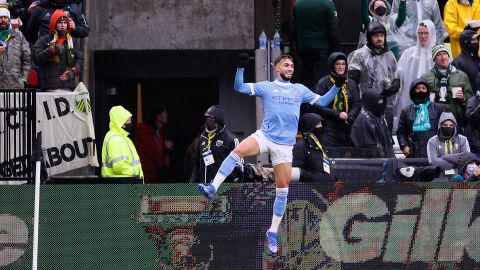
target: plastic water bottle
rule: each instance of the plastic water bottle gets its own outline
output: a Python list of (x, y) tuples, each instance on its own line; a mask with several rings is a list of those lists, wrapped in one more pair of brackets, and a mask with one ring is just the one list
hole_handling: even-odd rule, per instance
[(273, 37), (273, 42), (274, 48), (280, 48), (281, 42), (281, 40), (280, 35), (278, 30), (275, 30), (275, 33)]
[(263, 30), (262, 28), (261, 33), (259, 37), (259, 49), (266, 49), (267, 45), (267, 39), (266, 34), (264, 28)]

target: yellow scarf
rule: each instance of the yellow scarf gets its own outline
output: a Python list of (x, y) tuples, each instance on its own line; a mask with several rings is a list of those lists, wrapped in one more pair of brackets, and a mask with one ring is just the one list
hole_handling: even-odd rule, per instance
[[(73, 41), (71, 35), (67, 32), (66, 36), (67, 44), (67, 66), (71, 68), (73, 67), (74, 61), (74, 54)], [(54, 46), (59, 40), (59, 38), (57, 32), (55, 31), (53, 40), (49, 42), (49, 46)], [(55, 55), (50, 58), (50, 61), (56, 63), (60, 63), (60, 59), (59, 55)], [(61, 44), (64, 42), (60, 43)]]
[[(342, 86), (340, 90), (335, 97), (333, 103), (333, 109), (337, 111), (340, 111), (348, 113), (349, 106), (348, 101), (347, 87), (348, 79)], [(329, 81), (333, 84), (335, 84), (335, 81), (333, 77), (329, 75)]]

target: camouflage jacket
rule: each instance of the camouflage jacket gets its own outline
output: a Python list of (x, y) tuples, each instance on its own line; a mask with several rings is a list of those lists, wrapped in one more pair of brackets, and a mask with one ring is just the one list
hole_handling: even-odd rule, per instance
[(11, 35), (11, 38), (7, 41), (7, 45), (4, 52), (0, 54), (0, 88), (23, 88), (23, 80), (27, 79), (31, 66), (31, 55), (29, 45), (22, 33), (18, 30), (14, 30)]

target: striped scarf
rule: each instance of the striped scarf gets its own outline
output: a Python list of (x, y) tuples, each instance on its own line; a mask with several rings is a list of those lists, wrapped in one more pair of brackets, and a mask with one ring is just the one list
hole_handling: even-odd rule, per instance
[[(333, 103), (333, 108), (334, 110), (348, 113), (349, 107), (347, 88), (348, 80), (346, 80), (344, 84), (342, 86), (340, 90), (335, 97)], [(329, 81), (333, 84), (335, 84), (335, 80), (330, 74), (329, 76)]]
[[(63, 43), (66, 37), (67, 43), (67, 66), (71, 68), (73, 67), (74, 63), (74, 54), (73, 39), (68, 31), (65, 37), (59, 38), (58, 33), (55, 31), (53, 40), (49, 42), (50, 47), (51, 46), (56, 44), (63, 45)], [(50, 60), (52, 61), (50, 62), (60, 63), (60, 60), (59, 55), (54, 55)]]

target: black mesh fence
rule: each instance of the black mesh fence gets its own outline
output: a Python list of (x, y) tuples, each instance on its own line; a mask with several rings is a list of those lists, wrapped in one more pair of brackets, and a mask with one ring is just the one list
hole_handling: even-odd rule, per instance
[[(127, 185), (42, 185), (40, 212), (39, 257), (39, 269), (305, 269), (478, 269), (480, 261), (480, 205), (478, 201), (478, 184), (445, 185), (400, 183), (337, 183), (330, 184), (291, 184), (287, 209), (279, 231), (279, 250), (277, 255), (270, 254), (266, 247), (265, 232), (270, 225), (275, 188), (272, 184), (224, 184), (213, 201), (207, 203), (193, 184)], [(0, 186), (0, 269), (31, 269), (32, 251), (33, 186)]]

